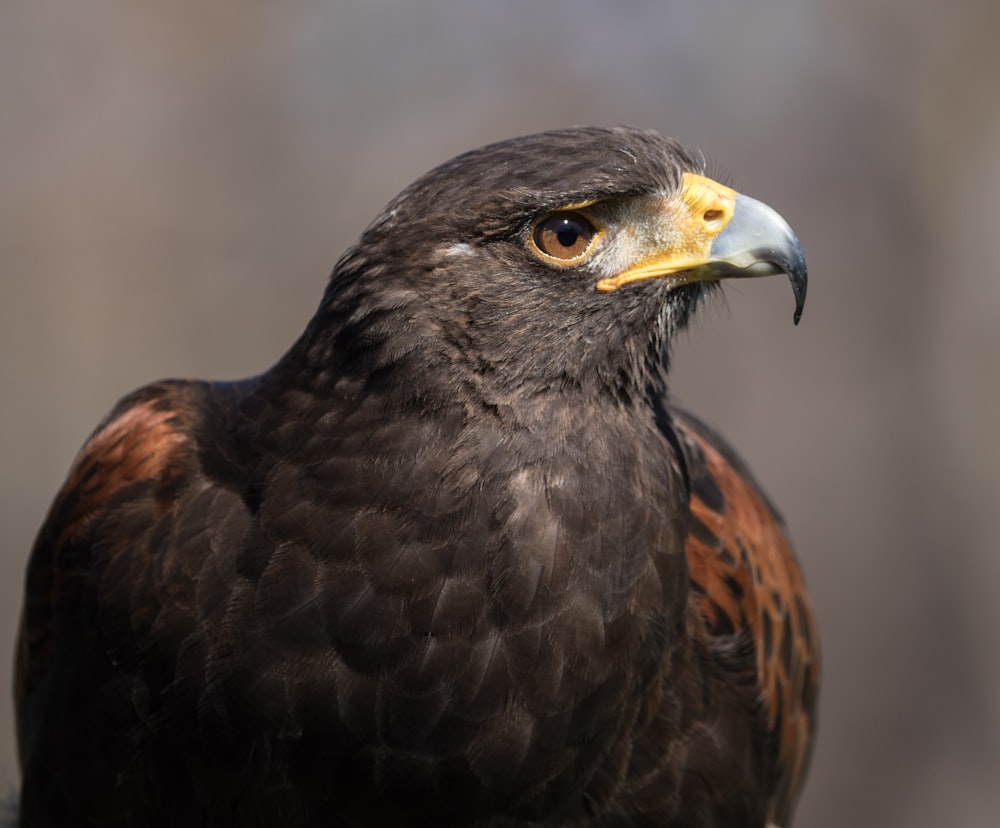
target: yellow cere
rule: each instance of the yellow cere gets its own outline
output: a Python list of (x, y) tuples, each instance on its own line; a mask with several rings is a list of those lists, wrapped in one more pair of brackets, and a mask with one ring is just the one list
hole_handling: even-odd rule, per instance
[(709, 263), (712, 242), (732, 219), (737, 193), (730, 188), (704, 176), (685, 172), (680, 191), (666, 202), (663, 208), (663, 217), (673, 226), (672, 241), (668, 246), (655, 250), (625, 271), (615, 276), (602, 279), (595, 285), (599, 291), (610, 292), (628, 283), (645, 279), (664, 276), (698, 267)]

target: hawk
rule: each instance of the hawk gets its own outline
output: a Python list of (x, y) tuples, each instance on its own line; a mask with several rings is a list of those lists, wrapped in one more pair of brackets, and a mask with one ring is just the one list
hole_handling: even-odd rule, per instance
[(727, 442), (668, 395), (669, 342), (722, 279), (787, 274), (799, 317), (806, 292), (806, 265), (796, 236), (774, 210), (706, 177), (700, 157), (659, 134), (627, 128), (571, 128), (495, 143), (444, 163), (397, 196), (338, 261), (315, 316), (285, 356), (259, 376), (236, 382), (162, 381), (122, 399), (82, 448), (41, 529), (28, 566), (16, 668), (22, 826), (699, 826), (788, 825), (803, 782), (814, 731), (819, 661), (813, 616), (783, 522)]

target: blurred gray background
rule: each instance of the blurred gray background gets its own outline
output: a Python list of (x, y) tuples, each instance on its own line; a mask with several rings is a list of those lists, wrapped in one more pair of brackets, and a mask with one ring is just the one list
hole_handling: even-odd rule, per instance
[[(1000, 235), (1000, 49), (1000, 4), (970, 0), (768, 0), (764, 2), (464, 2), (434, 1), (75, 3), (38, 1), (0, 6), (0, 458), (0, 683), (7, 686), (23, 568), (35, 532), (78, 447), (116, 398), (144, 382), (167, 376), (235, 378), (263, 370), (283, 352), (310, 318), (334, 260), (389, 198), (416, 176), (459, 151), (507, 136), (576, 123), (631, 123), (673, 134), (707, 152), (714, 173), (779, 209), (797, 229), (809, 258), (812, 285), (802, 324), (792, 327), (792, 293), (781, 279), (728, 285), (726, 301), (708, 308), (677, 346), (673, 388), (731, 437), (789, 518), (820, 618), (825, 658), (819, 745), (797, 824), (805, 826), (994, 826), (1000, 806), (1000, 646), (997, 413), (1000, 408), (1000, 283), (994, 258)], [(18, 784), (10, 706), (0, 704), (0, 790)]]

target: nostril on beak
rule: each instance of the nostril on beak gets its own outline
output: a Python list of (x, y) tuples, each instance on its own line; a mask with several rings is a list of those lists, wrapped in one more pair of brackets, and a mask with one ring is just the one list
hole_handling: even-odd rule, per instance
[(726, 213), (723, 209), (712, 208), (704, 211), (702, 218), (705, 229), (712, 233), (716, 232), (720, 230), (725, 221)]

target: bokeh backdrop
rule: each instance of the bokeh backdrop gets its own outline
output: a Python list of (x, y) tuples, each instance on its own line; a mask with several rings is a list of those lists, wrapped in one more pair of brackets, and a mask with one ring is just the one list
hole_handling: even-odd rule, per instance
[[(677, 345), (673, 388), (733, 439), (785, 513), (794, 534), (820, 618), (825, 657), (819, 744), (797, 824), (805, 826), (994, 826), (1000, 812), (1000, 528), (1000, 381), (1000, 281), (995, 260), (1000, 236), (1000, 49), (1000, 6), (993, 0), (763, 0), (756, 2), (357, 0), (294, 2), (33, 2), (0, 5), (0, 683), (7, 686), (24, 564), (35, 532), (78, 447), (116, 398), (138, 385), (163, 376), (240, 377), (265, 369), (290, 344), (312, 313), (333, 262), (383, 204), (414, 177), (461, 150), (515, 134), (578, 123), (627, 123), (659, 129), (705, 150), (713, 172), (780, 210), (799, 232), (809, 259), (812, 285), (801, 326), (791, 326), (792, 294), (781, 280), (731, 284)], [(18, 779), (11, 707), (0, 704), (0, 788), (15, 789)]]

